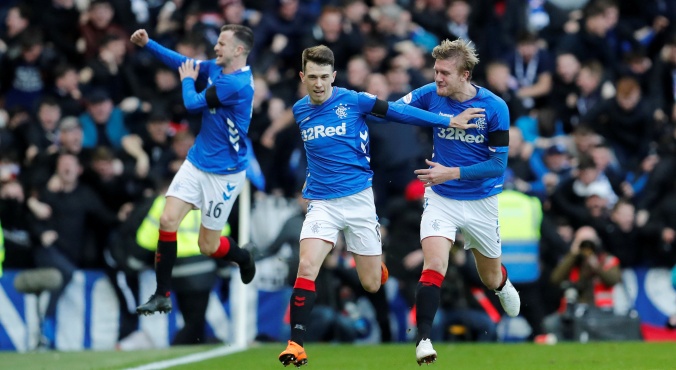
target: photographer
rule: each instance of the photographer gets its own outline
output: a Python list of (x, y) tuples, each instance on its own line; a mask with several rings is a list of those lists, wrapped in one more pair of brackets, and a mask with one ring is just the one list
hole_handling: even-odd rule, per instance
[(571, 315), (579, 318), (591, 311), (602, 311), (611, 312), (613, 307), (612, 291), (614, 285), (621, 281), (621, 273), (618, 259), (603, 250), (598, 236), (595, 230), (588, 226), (583, 226), (577, 230), (569, 252), (558, 264), (552, 273), (550, 280), (554, 286), (566, 287), (565, 300), (559, 312), (545, 318), (544, 325), (547, 332), (556, 334), (560, 339), (564, 330), (562, 320), (571, 319)]

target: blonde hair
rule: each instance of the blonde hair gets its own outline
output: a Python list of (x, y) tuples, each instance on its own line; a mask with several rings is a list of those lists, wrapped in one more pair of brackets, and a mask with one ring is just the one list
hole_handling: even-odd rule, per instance
[(478, 64), (479, 60), (474, 47), (471, 41), (466, 41), (460, 38), (452, 41), (448, 39), (444, 40), (432, 50), (432, 55), (436, 60), (453, 59), (457, 59), (458, 61), (457, 65), (460, 71), (458, 72), (469, 71), (471, 76), (473, 68)]

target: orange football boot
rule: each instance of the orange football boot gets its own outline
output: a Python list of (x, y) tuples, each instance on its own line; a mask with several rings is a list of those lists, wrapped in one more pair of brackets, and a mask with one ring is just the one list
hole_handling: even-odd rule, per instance
[(295, 365), (297, 368), (308, 363), (307, 355), (303, 347), (293, 341), (289, 340), (287, 348), (279, 355), (279, 360), (285, 367), (291, 364)]

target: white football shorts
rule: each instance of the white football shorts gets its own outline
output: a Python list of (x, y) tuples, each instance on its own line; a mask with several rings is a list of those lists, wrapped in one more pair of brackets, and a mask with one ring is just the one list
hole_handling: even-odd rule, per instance
[(309, 200), (307, 213), (305, 218), (300, 236), (300, 240), (311, 238), (322, 239), (336, 245), (340, 230), (344, 232), (347, 250), (355, 254), (369, 256), (382, 254), (380, 227), (374, 203), (374, 196), (371, 187), (360, 192), (349, 196), (334, 199), (322, 200)]
[(497, 195), (477, 200), (457, 200), (444, 197), (434, 192), (431, 188), (427, 188), (424, 193), (425, 200), (421, 223), (420, 240), (434, 236), (440, 236), (455, 242), (457, 230), (461, 230), (465, 241), (464, 249), (475, 248), (483, 255), (489, 258), (496, 258), (501, 256), (501, 247), (500, 228), (498, 220), (498, 202)]
[(197, 209), (201, 209), (201, 222), (204, 227), (211, 230), (222, 230), (226, 223), (234, 203), (242, 189), (246, 176), (245, 171), (232, 174), (222, 175), (205, 172), (199, 169), (186, 159), (174, 177), (166, 193), (166, 197), (175, 197), (193, 205)]

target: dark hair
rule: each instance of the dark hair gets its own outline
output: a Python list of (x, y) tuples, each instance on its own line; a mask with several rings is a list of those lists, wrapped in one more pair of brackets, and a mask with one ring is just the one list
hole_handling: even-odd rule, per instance
[(304, 72), (307, 62), (312, 62), (320, 66), (329, 65), (333, 68), (335, 67), (335, 60), (334, 55), (331, 49), (324, 45), (313, 46), (315, 47), (306, 48), (302, 53), (302, 69)]
[(44, 41), (42, 31), (33, 27), (32, 29), (26, 29), (20, 37), (20, 43), (22, 50), (27, 50), (37, 45), (42, 45)]
[(56, 106), (60, 108), (57, 99), (51, 96), (46, 96), (42, 98), (39, 103), (39, 107), (44, 106), (42, 105), (52, 106)]
[(578, 163), (578, 168), (579, 170), (590, 169), (595, 169), (596, 165), (594, 160), (591, 156), (586, 154), (582, 154), (579, 158)]
[(223, 25), (220, 32), (232, 31), (235, 38), (237, 38), (243, 45), (245, 49), (245, 53), (248, 55), (251, 51), (253, 47), (254, 41), (254, 35), (252, 30), (248, 27), (241, 25), (233, 24)]
[(122, 36), (118, 34), (112, 33), (108, 33), (100, 39), (98, 45), (99, 50), (103, 49), (105, 47), (109, 44), (116, 41), (123, 40)]
[(90, 9), (97, 5), (106, 5), (112, 8), (112, 5), (109, 0), (92, 0), (89, 5), (89, 9)]
[(587, 19), (595, 17), (604, 15), (606, 9), (601, 5), (593, 2), (591, 2), (587, 4), (583, 10), (583, 15), (584, 19)]
[(73, 66), (67, 63), (62, 63), (57, 65), (54, 69), (54, 75), (56, 79), (63, 77), (66, 73), (70, 71), (74, 71), (77, 72), (76, 68)]
[(170, 121), (170, 117), (166, 112), (158, 110), (156, 110), (151, 112), (148, 118), (148, 123), (163, 123), (168, 122)]
[(521, 31), (517, 36), (517, 44), (534, 44), (538, 42), (538, 35), (535, 33), (528, 31)]

